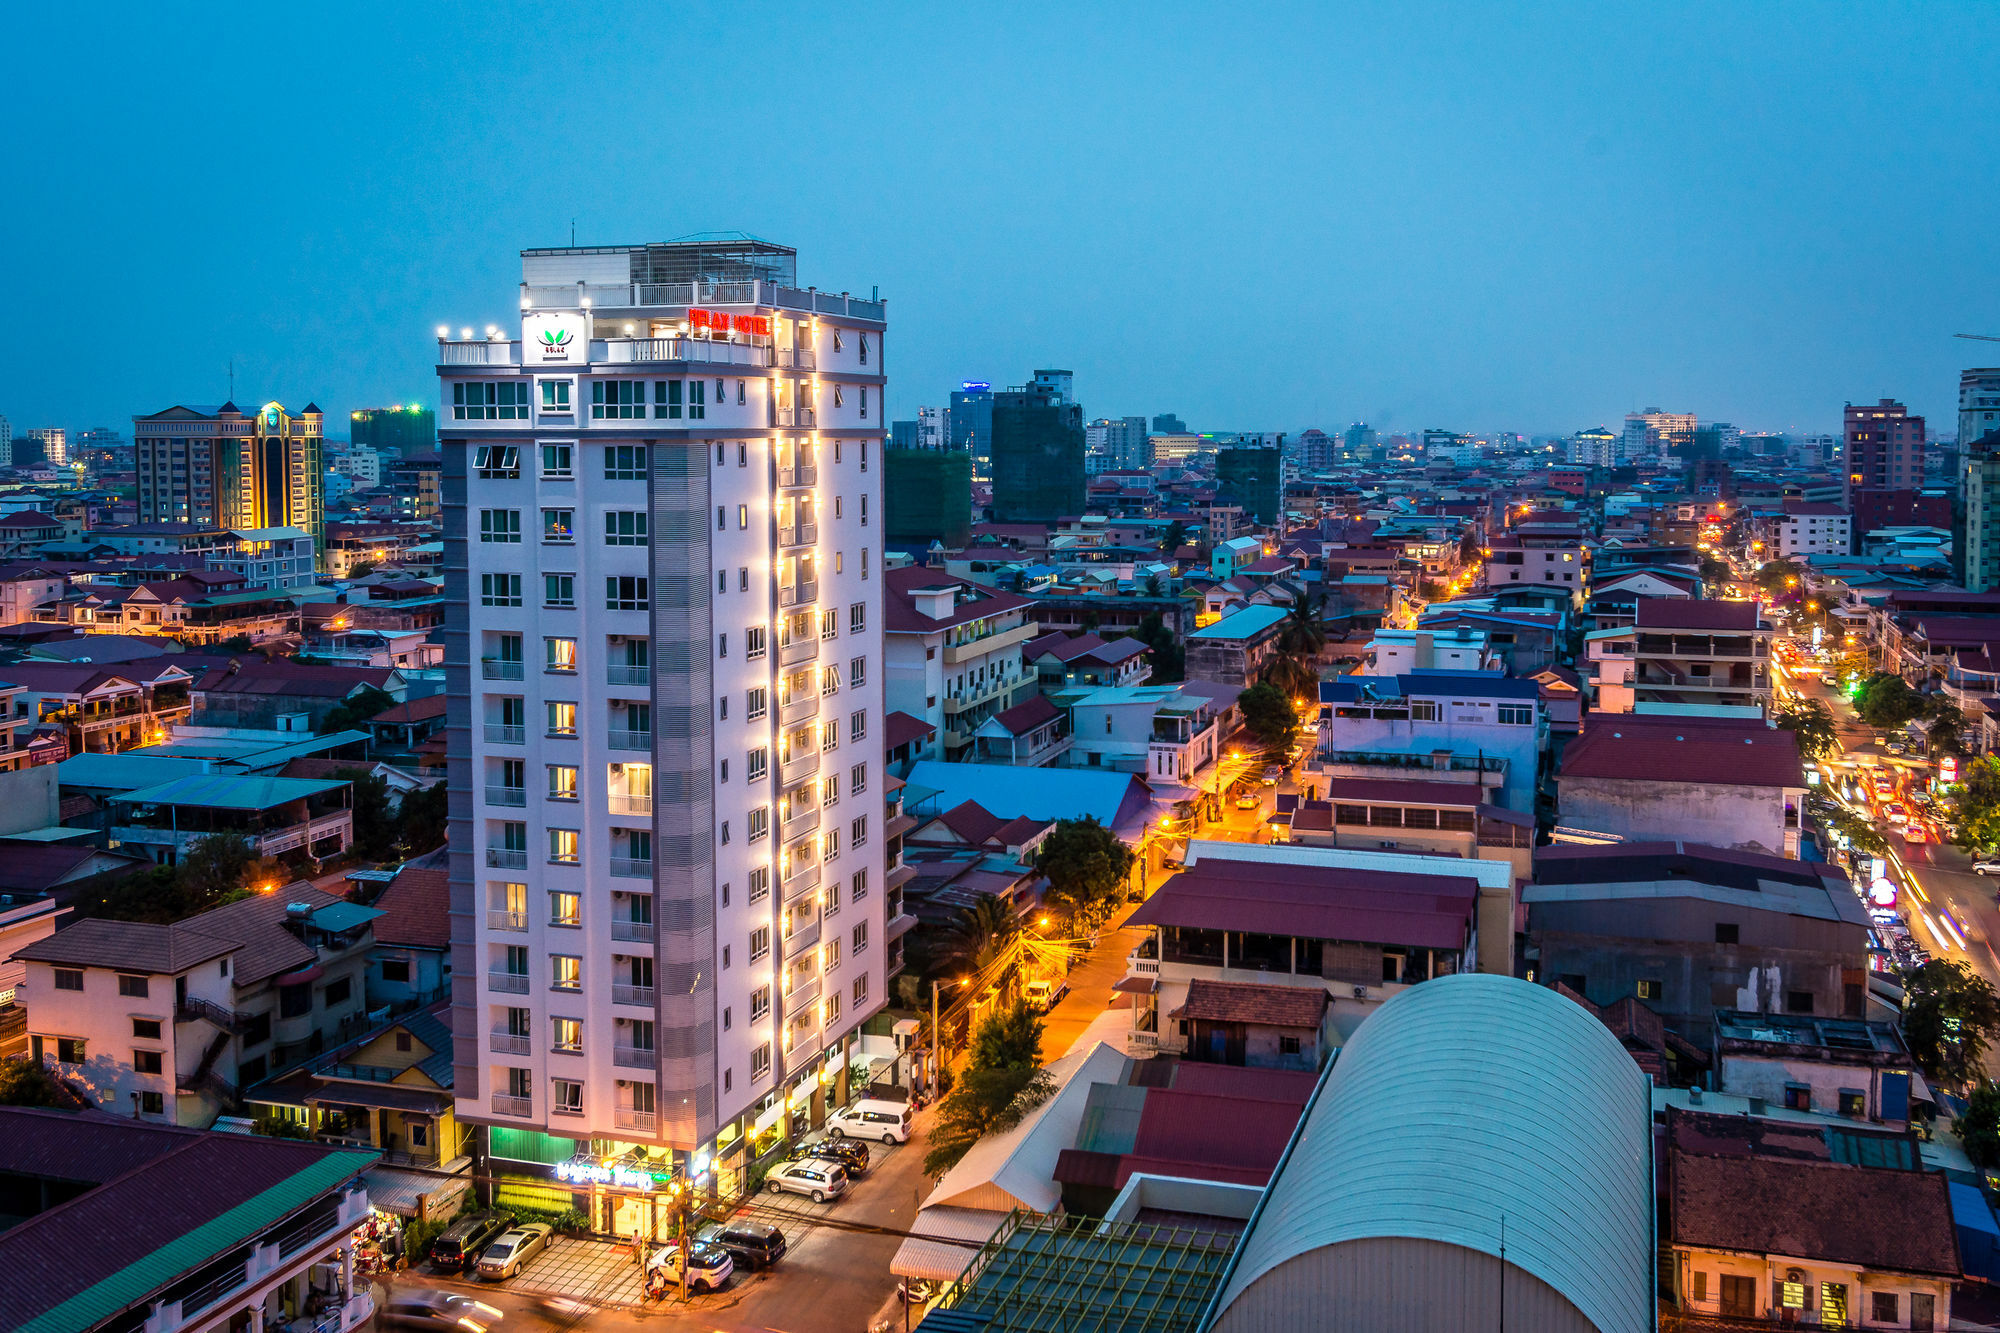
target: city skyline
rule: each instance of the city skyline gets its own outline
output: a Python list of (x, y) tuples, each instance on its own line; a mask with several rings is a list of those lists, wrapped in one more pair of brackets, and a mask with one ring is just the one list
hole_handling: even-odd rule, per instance
[[(355, 407), (423, 400), (434, 328), (507, 322), (508, 262), (531, 245), (593, 244), (738, 228), (809, 250), (804, 284), (875, 274), (895, 316), (890, 417), (909, 418), (966, 378), (1018, 384), (1038, 365), (1071, 367), (1089, 416), (1177, 411), (1197, 429), (1424, 428), (1563, 434), (1654, 405), (1767, 430), (1837, 430), (1841, 403), (1891, 396), (1946, 422), (1960, 368), (1997, 359), (1950, 335), (1999, 328), (1970, 290), (1992, 176), (1978, 135), (1997, 94), (1948, 75), (2000, 38), (1992, 12), (1971, 5), (1847, 14), (1832, 24), (1809, 6), (1583, 18), (1478, 6), (1429, 27), (1401, 15), (1266, 11), (1192, 42), (1171, 9), (1141, 24), (1090, 14), (872, 12), (865, 25), (805, 13), (774, 35), (710, 6), (677, 10), (671, 33), (606, 18), (621, 45), (539, 18), (470, 34), (441, 14), (383, 12), (337, 30), (308, 17), (229, 9), (192, 23), (135, 14), (84, 80), (38, 53), (79, 48), (73, 17), (51, 11), (20, 18), (7, 66), (15, 96), (18, 198), (5, 224), (21, 310), (114, 309), (171, 328), (168, 338), (120, 339), (5, 386), (0, 407), (18, 426), (112, 424), (179, 402), (222, 402), (232, 361), (244, 397), (320, 403), (336, 423)], [(784, 142), (783, 169), (744, 170), (733, 148), (630, 148), (604, 122), (725, 125), (740, 143)], [(179, 89), (160, 75), (182, 61), (251, 68), (282, 50), (285, 78), (325, 95), (276, 102), (258, 78)], [(776, 51), (842, 71), (845, 93), (768, 97), (749, 76)], [(1845, 183), (1865, 177), (1920, 206), (1855, 209)]]

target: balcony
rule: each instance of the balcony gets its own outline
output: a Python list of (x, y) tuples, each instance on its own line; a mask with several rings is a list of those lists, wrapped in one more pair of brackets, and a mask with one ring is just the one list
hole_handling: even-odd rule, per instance
[[(820, 650), (820, 642), (816, 636), (807, 636), (779, 646), (778, 651), (778, 663), (780, 667), (789, 667), (816, 660)], [(785, 589), (781, 589), (781, 599)], [(806, 585), (811, 588), (817, 585)]]
[(615, 686), (646, 686), (650, 684), (652, 668), (648, 665), (620, 664), (607, 664), (606, 671), (607, 684)]
[(650, 795), (611, 794), (607, 798), (608, 813), (614, 814), (643, 815), (652, 813), (654, 798)]
[(821, 865), (816, 857), (794, 858), (791, 872), (783, 881), (783, 900), (789, 904), (807, 893), (817, 889), (821, 882)]
[(651, 752), (653, 735), (651, 730), (614, 729), (607, 731), (607, 746), (614, 750)]
[(790, 841), (816, 831), (821, 825), (821, 810), (815, 801), (802, 801), (788, 813), (784, 814), (781, 819), (780, 835), (782, 840)]
[(530, 985), (530, 978), (525, 974), (497, 971), (493, 971), (488, 973), (489, 991), (498, 994), (528, 994)]
[(818, 716), (820, 711), (820, 695), (809, 693), (779, 705), (779, 724), (781, 728), (788, 729)]
[(653, 1133), (656, 1123), (656, 1113), (620, 1108), (614, 1111), (615, 1127), (619, 1129)]
[(611, 877), (651, 880), (654, 863), (651, 859), (638, 859), (613, 857), (609, 862)]
[(488, 785), (485, 790), (486, 803), (490, 806), (505, 807), (524, 807), (526, 803), (526, 789), (519, 787), (493, 786)]
[(614, 941), (652, 943), (656, 939), (654, 922), (649, 921), (638, 921), (626, 919), (613, 919), (611, 923), (611, 936)]
[(814, 409), (801, 407), (776, 407), (774, 413), (773, 426), (807, 429), (816, 427), (816, 413)]
[(885, 924), (887, 939), (894, 940), (907, 933), (917, 925), (918, 918), (906, 912), (900, 912), (891, 916)]
[(491, 1051), (495, 1054), (526, 1055), (531, 1053), (532, 1040), (528, 1035), (499, 1031), (493, 1031), (490, 1036)]
[(947, 644), (944, 650), (944, 660), (947, 665), (955, 665), (1007, 649), (1034, 639), (1039, 632), (1038, 623), (1030, 622), (1009, 629), (997, 631), (958, 644)]
[(532, 1116), (532, 1100), (528, 1097), (514, 1096), (496, 1093), (491, 1096), (491, 1110), (493, 1114), (525, 1118)]
[(788, 1012), (796, 1014), (805, 1010), (819, 999), (822, 986), (821, 979), (815, 975), (788, 986), (785, 995), (785, 1005)]
[(524, 726), (516, 726), (490, 723), (485, 726), (485, 739), (490, 744), (525, 745), (526, 730)]
[(822, 927), (818, 919), (789, 931), (784, 940), (784, 957), (789, 960), (819, 943), (821, 937)]
[[(991, 679), (985, 686), (947, 694), (943, 700), (943, 711), (948, 716), (954, 716), (974, 710), (1009, 694), (1026, 683), (1025, 677)], [(976, 726), (965, 730), (976, 730)]]
[(690, 362), (760, 368), (774, 365), (773, 348), (760, 344), (695, 338), (649, 337), (598, 339), (590, 343), (590, 359), (593, 364), (632, 365)]
[(817, 485), (817, 468), (815, 463), (804, 463), (792, 466), (781, 466), (778, 471), (778, 483), (781, 488), (811, 487)]
[(817, 600), (817, 581), (792, 584), (781, 584), (779, 590), (780, 605), (785, 607), (804, 606), (809, 605)]
[(816, 751), (808, 754), (797, 755), (788, 760), (781, 761), (779, 768), (779, 786), (788, 789), (801, 781), (818, 773), (821, 765), (821, 755)]
[(795, 349), (777, 348), (774, 364), (779, 368), (784, 368), (810, 371), (816, 368), (816, 353), (811, 349), (799, 348)]
[(524, 661), (482, 658), (482, 678), (490, 680), (517, 681), (524, 680), (525, 665)]
[(612, 988), (612, 997), (614, 1004), (652, 1008), (655, 1004), (655, 988), (651, 986), (640, 986), (625, 984), (614, 984)]
[(614, 1064), (621, 1067), (647, 1069), (657, 1068), (657, 1050), (653, 1047), (638, 1047), (618, 1044), (614, 1049)]
[(477, 365), (510, 366), (519, 364), (519, 342), (499, 340), (439, 340), (439, 363), (445, 365)]
[(778, 542), (781, 548), (807, 547), (817, 543), (817, 525), (813, 523), (799, 523), (789, 527), (780, 527), (778, 531)]
[(520, 933), (525, 933), (527, 929), (527, 913), (496, 909), (488, 909), (487, 922), (490, 930)]
[(488, 848), (486, 854), (486, 864), (491, 868), (524, 870), (527, 865), (527, 852), (523, 850)]

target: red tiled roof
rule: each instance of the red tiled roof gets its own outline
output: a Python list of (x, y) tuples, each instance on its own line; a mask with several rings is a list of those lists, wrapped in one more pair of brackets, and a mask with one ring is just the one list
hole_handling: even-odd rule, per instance
[(1035, 819), (1031, 817), (1021, 816), (1002, 824), (990, 835), (992, 840), (1003, 847), (1014, 847), (1022, 845), (1029, 839), (1054, 825), (1052, 821)]
[(1061, 717), (1063, 713), (1043, 695), (1037, 694), (1028, 700), (996, 715), (994, 720), (1012, 735), (1019, 736)]
[(938, 820), (965, 842), (975, 846), (985, 843), (1003, 825), (1002, 821), (972, 800), (968, 800), (938, 816)]
[(898, 710), (889, 712), (885, 720), (885, 746), (887, 751), (892, 751), (906, 744), (935, 734), (936, 728), (924, 720)]
[(407, 868), (401, 871), (374, 905), (385, 914), (374, 922), (374, 935), (377, 943), (443, 950), (450, 945), (449, 902), (449, 874), (443, 869)]
[(1129, 917), (1129, 925), (1165, 925), (1448, 949), (1463, 949), (1479, 888), (1473, 878), (1448, 874), (1421, 874), (1229, 860), (1209, 855), (1171, 878)]
[(370, 723), (404, 724), (444, 717), (446, 713), (446, 697), (441, 693), (388, 708), (368, 719)]
[(1329, 997), (1323, 986), (1301, 987), (1222, 982), (1196, 978), (1190, 981), (1186, 1002), (1171, 1016), (1208, 1021), (1316, 1029), (1321, 1022)]
[(1703, 601), (1680, 598), (1649, 598), (1640, 598), (1636, 604), (1637, 627), (1641, 629), (1684, 629), (1754, 631), (1759, 627), (1759, 607), (1755, 602)]
[(1386, 803), (1448, 807), (1473, 807), (1483, 803), (1485, 793), (1479, 784), (1464, 782), (1357, 778), (1334, 778), (1326, 783), (1323, 803), (1341, 802)]
[(1592, 713), (1586, 717), (1584, 733), (1565, 749), (1558, 778), (1620, 779), (1653, 782), (1711, 783), (1730, 786), (1799, 788), (1805, 786), (1795, 736), (1789, 731), (1754, 722), (1688, 717), (1651, 717)]
[[(916, 566), (885, 571), (884, 626), (887, 632), (916, 633), (940, 632), (949, 627), (1004, 612), (1033, 605), (1029, 600), (1012, 594), (982, 587), (938, 571)], [(958, 590), (956, 604), (948, 616), (934, 620), (917, 609), (913, 595), (920, 590), (954, 585)]]

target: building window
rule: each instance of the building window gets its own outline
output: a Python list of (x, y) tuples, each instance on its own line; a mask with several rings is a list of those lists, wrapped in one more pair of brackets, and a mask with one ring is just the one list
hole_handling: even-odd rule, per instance
[(381, 980), (385, 983), (394, 984), (407, 984), (410, 980), (410, 964), (408, 960), (384, 959), (381, 964), (380, 969)]
[(522, 606), (521, 577), (517, 574), (481, 574), (481, 596), (483, 605), (495, 607), (518, 607)]
[(1783, 1102), (1786, 1109), (1808, 1111), (1812, 1110), (1812, 1098), (1810, 1085), (1792, 1082), (1784, 1084)]
[(161, 1052), (155, 1051), (134, 1050), (133, 1055), (133, 1067), (136, 1073), (148, 1075), (158, 1075), (162, 1073), (163, 1064)]
[(858, 956), (866, 952), (868, 945), (868, 924), (864, 922), (855, 926), (852, 932), (850, 953), (854, 956)]
[(829, 991), (824, 999), (825, 1009), (824, 1025), (829, 1027), (835, 1024), (841, 1015), (842, 1007), (841, 997), (837, 991)]
[(746, 691), (746, 721), (753, 721), (766, 717), (768, 708), (768, 691), (766, 687), (754, 687)]
[(754, 989), (750, 996), (750, 1019), (754, 1022), (767, 1016), (770, 1009), (771, 988), (768, 984)]
[(556, 545), (573, 543), (575, 538), (574, 521), (574, 511), (566, 508), (542, 510), (543, 530), (542, 540), (544, 544)]
[[(138, 1093), (140, 1110), (143, 1114), (160, 1115), (164, 1114), (164, 1094), (157, 1091), (142, 1091)], [(261, 1066), (264, 1057), (259, 1057), (255, 1062), (244, 1062), (242, 1074), (247, 1084), (250, 1080), (248, 1072), (252, 1063)]]
[(605, 480), (645, 480), (647, 460), (647, 448), (643, 445), (612, 445), (605, 448)]
[(768, 867), (756, 867), (749, 872), (747, 884), (749, 904), (754, 905), (769, 895), (770, 872)]
[(864, 631), (866, 620), (866, 603), (855, 603), (850, 605), (849, 624), (848, 633), (857, 634)]
[(853, 712), (850, 716), (850, 741), (857, 742), (865, 739), (867, 731), (865, 710)]
[(543, 444), (541, 448), (542, 476), (547, 479), (572, 479), (574, 475), (573, 466), (573, 446), (569, 444)]
[(1636, 982), (1636, 992), (1637, 998), (1643, 1001), (1657, 1001), (1661, 998), (1662, 984), (1659, 980), (1642, 980)]
[(577, 671), (577, 642), (574, 638), (562, 637), (545, 638), (545, 670), (552, 673), (573, 674)]
[(839, 632), (837, 611), (830, 609), (822, 613), (820, 619), (820, 637), (822, 641), (831, 641), (837, 639)]
[(1714, 930), (1715, 942), (1719, 944), (1738, 944), (1740, 928), (1737, 923), (1716, 923)]
[(550, 891), (548, 895), (549, 903), (549, 924), (553, 926), (580, 928), (580, 894), (568, 891)]
[(646, 414), (646, 386), (644, 381), (630, 380), (603, 380), (592, 382), (592, 418), (597, 419), (622, 419), (643, 418)]
[(823, 862), (830, 862), (839, 856), (841, 849), (841, 837), (839, 829), (835, 828), (829, 830), (825, 835), (822, 857)]
[(575, 1080), (558, 1078), (552, 1080), (552, 1087), (550, 1111), (555, 1114), (582, 1115), (583, 1083)]
[[(545, 592), (545, 606), (552, 609), (574, 608), (574, 576), (569, 574), (546, 574), (544, 578)], [(515, 578), (518, 587), (518, 576), (511, 576)]]
[(860, 902), (866, 898), (868, 891), (868, 873), (865, 867), (854, 872), (850, 882), (849, 893), (849, 900), (853, 902)]
[(1787, 992), (1787, 1013), (1810, 1014), (1814, 1013), (1814, 997), (1812, 992), (1793, 990)]
[(608, 576), (606, 580), (606, 610), (646, 610), (649, 602), (648, 581), (645, 577), (622, 576)]
[(660, 380), (654, 382), (654, 414), (655, 418), (680, 419), (683, 415), (683, 386), (680, 380)]
[(767, 630), (761, 626), (751, 626), (745, 630), (745, 660), (760, 660), (766, 655)]
[(856, 689), (864, 688), (866, 681), (866, 658), (858, 657), (850, 660), (849, 679), (849, 688)]
[(324, 986), (323, 1006), (329, 1008), (346, 1003), (351, 996), (351, 978), (342, 977)]
[(850, 843), (852, 847), (858, 848), (866, 845), (868, 835), (867, 828), (867, 816), (863, 815), (852, 820), (850, 828)]
[[(688, 380), (687, 385), (687, 415), (690, 420), (705, 419), (706, 382), (702, 380)], [(717, 397), (719, 402), (721, 397), (719, 392)]]
[(1438, 717), (1438, 706), (1435, 700), (1419, 700), (1412, 700), (1410, 705), (1412, 721), (1436, 721)]
[(83, 973), (80, 969), (58, 968), (53, 969), (55, 989), (80, 992), (84, 990)]
[(608, 546), (648, 546), (648, 515), (640, 511), (608, 511), (605, 515), (605, 539)]
[(552, 828), (548, 830), (549, 848), (548, 860), (555, 864), (577, 864), (579, 860), (579, 831), (572, 829)]
[(57, 1037), (56, 1042), (56, 1058), (59, 1063), (68, 1064), (86, 1064), (86, 1040), (77, 1038)]
[(125, 997), (145, 998), (148, 994), (149, 980), (147, 976), (142, 975), (120, 974), (118, 978), (119, 994)]
[(1497, 709), (1497, 720), (1502, 725), (1531, 725), (1534, 719), (1534, 709), (1529, 706), (1514, 706), (1500, 705)]
[(867, 790), (867, 765), (864, 763), (853, 766), (850, 770), (850, 794), (859, 795)]
[(771, 929), (766, 925), (750, 932), (748, 941), (749, 961), (754, 963), (769, 954)]
[(518, 445), (479, 445), (475, 451), (475, 470), (481, 480), (518, 479), (520, 474)]
[(747, 840), (754, 844), (769, 835), (769, 809), (765, 806), (757, 806), (749, 810), (747, 818)]
[(458, 420), (525, 420), (528, 415), (528, 385), (523, 382), (468, 382), (453, 384), (453, 419)]
[(768, 772), (768, 747), (757, 747), (748, 752), (746, 762), (746, 781), (755, 782), (764, 779)]
[(855, 979), (851, 987), (852, 1003), (857, 1007), (867, 1002), (869, 992), (868, 975), (864, 973)]
[(756, 1079), (769, 1075), (771, 1063), (771, 1043), (765, 1042), (754, 1049), (751, 1056), (750, 1065), (751, 1076)]
[(138, 1039), (151, 1040), (160, 1040), (162, 1036), (162, 1021), (155, 1019), (133, 1018), (133, 1036)]
[(1280, 1055), (1299, 1055), (1301, 1051), (1301, 1039), (1295, 1036), (1280, 1036), (1279, 1041)]
[(737, 506), (738, 530), (747, 530), (748, 526), (748, 508), (747, 504), (740, 504)]
[(572, 412), (571, 393), (571, 381), (564, 379), (546, 379), (539, 381), (540, 389), (541, 411), (548, 414), (566, 415)]
[(507, 543), (518, 544), (521, 540), (520, 512), (516, 510), (489, 510), (481, 510), (480, 529), (480, 540), (484, 543)]

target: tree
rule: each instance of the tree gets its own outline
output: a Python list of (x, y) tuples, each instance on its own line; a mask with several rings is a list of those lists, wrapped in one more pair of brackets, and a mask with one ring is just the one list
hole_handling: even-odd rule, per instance
[(1827, 810), (1823, 821), (1827, 826), (1840, 833), (1854, 849), (1870, 855), (1881, 855), (1887, 850), (1886, 841), (1876, 826), (1870, 821), (1841, 806), (1834, 806)]
[(1712, 588), (1724, 585), (1732, 581), (1733, 571), (1727, 562), (1711, 556), (1704, 556), (1700, 562), (1699, 571), (1702, 582)]
[(966, 1067), (957, 1074), (949, 1094), (939, 1103), (937, 1117), (930, 1134), (923, 1166), (926, 1174), (940, 1175), (951, 1168), (983, 1135), (1011, 1128), (1055, 1091), (1052, 1078), (1036, 1064), (1042, 1032), (1042, 1021), (1026, 1004), (1019, 1002), (990, 1014), (975, 1033)]
[(1159, 612), (1149, 612), (1135, 629), (1133, 637), (1148, 646), (1151, 671), (1149, 679), (1151, 683), (1170, 683), (1182, 680), (1185, 674), (1185, 654), (1182, 646), (1171, 629), (1165, 626), (1163, 618)]
[(1018, 916), (1009, 902), (986, 895), (970, 906), (960, 909), (958, 916), (946, 929), (944, 941), (947, 955), (974, 970), (982, 970), (994, 962), (1011, 944), (1020, 929)]
[(1183, 520), (1175, 519), (1170, 524), (1160, 547), (1168, 559), (1172, 560), (1179, 549), (1185, 542), (1189, 527)]
[(1980, 1073), (1985, 1052), (2000, 1024), (2000, 994), (1964, 962), (1936, 958), (1905, 975), (1904, 1030), (1912, 1055), (1929, 1078), (1960, 1087)]
[(1299, 725), (1290, 696), (1268, 680), (1243, 691), (1238, 697), (1237, 704), (1243, 716), (1245, 727), (1268, 753), (1279, 753), (1288, 750), (1296, 736)]
[(1825, 704), (1818, 700), (1796, 696), (1780, 709), (1775, 720), (1777, 726), (1794, 732), (1800, 755), (1809, 762), (1815, 761), (1839, 749), (1834, 717)]
[(1134, 858), (1132, 850), (1092, 815), (1079, 820), (1061, 820), (1036, 852), (1036, 866), (1050, 882), (1048, 901), (1069, 917), (1072, 934), (1078, 919), (1093, 921), (1108, 915), (1123, 896)]
[(438, 780), (429, 787), (413, 790), (403, 796), (398, 813), (402, 831), (401, 843), (411, 855), (419, 855), (443, 845), (447, 836), (448, 802), (446, 783)]
[(1324, 595), (1311, 599), (1302, 591), (1290, 602), (1277, 642), (1278, 651), (1289, 656), (1315, 660), (1328, 639), (1322, 621)]
[(355, 852), (366, 859), (384, 859), (394, 850), (400, 832), (399, 822), (392, 813), (387, 780), (380, 775), (357, 768), (337, 770), (338, 775), (352, 783), (352, 810)]
[(1163, 586), (1158, 575), (1149, 575), (1144, 586), (1144, 596), (1158, 598), (1165, 595)]
[(209, 905), (218, 905), (233, 893), (245, 887), (249, 872), (259, 865), (260, 859), (255, 847), (246, 839), (234, 833), (217, 833), (193, 839), (179, 858), (178, 878), (186, 896), (198, 900), (210, 900)]
[(1977, 1168), (1990, 1169), (2000, 1165), (2000, 1085), (1989, 1079), (1982, 1079), (1969, 1095), (1965, 1110), (1956, 1118), (1954, 1129), (1968, 1158)]
[(1963, 734), (1966, 723), (1962, 710), (1945, 695), (1937, 694), (1929, 697), (1924, 715), (1928, 750), (1934, 756), (1943, 754), (1964, 755)]
[(29, 1107), (74, 1108), (78, 1101), (43, 1064), (30, 1058), (18, 1057), (0, 1060), (0, 1105)]
[(1463, 534), (1458, 545), (1458, 563), (1462, 566), (1474, 564), (1480, 558), (1481, 548), (1477, 534), (1474, 530), (1468, 529)]
[(1959, 845), (1969, 850), (1981, 850), (2000, 843), (2000, 759), (1982, 757), (1968, 762), (1962, 769), (1960, 781), (1948, 790), (1955, 807)]
[(323, 735), (352, 728), (395, 705), (395, 699), (384, 691), (370, 687), (365, 687), (325, 715), (318, 732)]
[(1785, 560), (1773, 560), (1760, 567), (1755, 576), (1757, 585), (1775, 598), (1795, 597), (1802, 586), (1806, 571), (1797, 563)]
[(1924, 698), (1911, 688), (1901, 676), (1891, 672), (1878, 672), (1863, 683), (1855, 702), (1857, 712), (1868, 725), (1884, 729), (1896, 729), (1923, 715), (1926, 705)]
[(1315, 699), (1318, 693), (1320, 678), (1316, 664), (1300, 657), (1285, 655), (1279, 655), (1271, 659), (1265, 670), (1263, 680), (1289, 699)]

